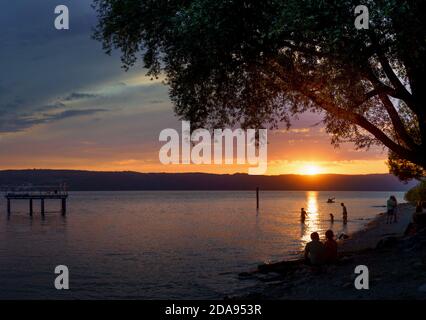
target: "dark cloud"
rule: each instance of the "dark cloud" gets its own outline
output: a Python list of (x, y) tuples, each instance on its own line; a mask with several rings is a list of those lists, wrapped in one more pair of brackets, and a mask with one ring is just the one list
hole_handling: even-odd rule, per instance
[(18, 116), (0, 119), (0, 133), (4, 133), (19, 132), (30, 128), (37, 125), (61, 120), (76, 117), (93, 115), (98, 113), (107, 111), (106, 109), (98, 108), (93, 109), (75, 110), (66, 110), (59, 113), (53, 114), (40, 114), (38, 113), (29, 115), (25, 114)]
[(93, 28), (97, 22), (96, 13), (91, 6), (91, 1), (63, 0), (60, 4), (67, 5), (70, 12), (70, 30), (55, 30), (54, 25), (54, 8), (58, 5), (58, 1), (52, 0), (35, 1), (22, 0), (0, 1), (0, 109), (13, 102), (14, 97), (19, 96), (26, 102), (16, 106), (20, 113), (35, 112), (35, 107), (55, 101), (69, 102), (77, 100), (92, 99), (97, 96), (86, 92), (86, 88), (93, 87), (107, 79), (112, 79), (123, 73), (118, 55), (111, 57), (105, 54), (99, 42), (92, 39)]
[(73, 92), (67, 96), (62, 100), (65, 101), (73, 101), (87, 99), (91, 99), (99, 97), (99, 95), (90, 93)]
[(45, 112), (55, 110), (60, 108), (64, 108), (66, 105), (63, 103), (59, 101), (57, 101), (57, 102), (38, 107), (35, 111), (38, 112)]
[(67, 118), (81, 116), (93, 115), (94, 114), (107, 111), (107, 109), (98, 108), (96, 109), (76, 110), (67, 110), (55, 115), (50, 118), (50, 120), (61, 120)]
[(16, 115), (17, 111), (24, 101), (22, 99), (18, 98), (15, 98), (10, 101), (5, 103), (0, 103), (0, 116), (2, 117), (9, 116), (14, 117), (12, 116)]

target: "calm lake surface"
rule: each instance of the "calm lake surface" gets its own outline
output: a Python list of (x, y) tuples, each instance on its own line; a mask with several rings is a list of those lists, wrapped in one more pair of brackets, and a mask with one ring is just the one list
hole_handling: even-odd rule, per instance
[[(261, 192), (259, 214), (255, 207), (255, 192), (237, 191), (196, 191), (154, 192), (141, 191), (137, 192), (71, 192), (68, 204), (68, 213), (65, 219), (57, 212), (48, 212), (60, 209), (59, 201), (47, 202), (47, 213), (44, 221), (37, 211), (32, 219), (28, 216), (28, 201), (12, 202), (12, 216), (7, 220), (5, 199), (1, 198), (0, 217), (0, 298), (11, 298), (36, 299), (40, 298), (81, 299), (205, 299), (222, 298), (226, 295), (243, 292), (254, 283), (237, 279), (237, 273), (254, 269), (259, 263), (297, 257), (312, 232), (319, 231), (322, 238), (325, 230), (332, 228), (336, 234), (352, 232), (361, 228), (378, 213), (383, 212), (383, 206), (391, 192), (309, 192), (269, 191)], [(70, 272), (70, 291), (59, 291), (54, 288), (54, 268), (58, 265), (67, 265)], [(346, 202), (349, 214), (349, 223), (345, 229), (342, 225), (340, 202)], [(305, 207), (309, 214), (306, 224), (303, 228), (299, 221), (300, 207)], [(326, 204), (328, 196), (336, 197), (336, 204)], [(335, 213), (335, 223), (331, 226), (328, 213)], [(400, 202), (404, 193), (394, 193)], [(34, 207), (39, 212), (39, 203), (35, 202)]]

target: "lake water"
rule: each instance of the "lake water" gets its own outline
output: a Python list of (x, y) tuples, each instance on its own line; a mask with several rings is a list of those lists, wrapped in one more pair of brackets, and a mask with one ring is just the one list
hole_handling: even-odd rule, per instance
[[(255, 207), (255, 192), (237, 191), (201, 191), (151, 192), (70, 192), (67, 215), (65, 219), (57, 212), (48, 212), (43, 220), (37, 212), (32, 219), (28, 216), (28, 202), (13, 202), (12, 215), (8, 221), (3, 197), (0, 206), (0, 298), (21, 298), (26, 299), (47, 298), (112, 299), (203, 299), (222, 298), (226, 295), (243, 292), (254, 283), (237, 279), (237, 273), (254, 269), (259, 263), (297, 257), (312, 232), (318, 230), (323, 238), (324, 231), (330, 228), (337, 234), (352, 232), (362, 227), (377, 214), (383, 211), (381, 207), (389, 196), (390, 192), (309, 192), (267, 191), (261, 192), (259, 213)], [(66, 265), (70, 272), (70, 290), (59, 291), (54, 288), (54, 268), (58, 265)], [(345, 202), (349, 213), (349, 223), (345, 229), (342, 225), (340, 202)], [(305, 207), (309, 214), (306, 224), (303, 228), (299, 221), (300, 207)], [(53, 201), (47, 203), (46, 211), (59, 210), (60, 203)], [(336, 204), (326, 204), (328, 196), (336, 197)], [(329, 213), (334, 213), (336, 219), (334, 225), (330, 224)], [(403, 193), (394, 193), (401, 202)], [(35, 202), (35, 209), (39, 209), (39, 204)]]

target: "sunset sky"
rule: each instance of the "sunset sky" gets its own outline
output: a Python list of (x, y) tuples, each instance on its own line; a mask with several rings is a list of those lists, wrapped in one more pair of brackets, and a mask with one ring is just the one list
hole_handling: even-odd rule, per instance
[[(159, 149), (164, 143), (158, 141), (160, 131), (166, 128), (180, 128), (179, 121), (174, 115), (166, 87), (159, 81), (151, 81), (146, 77), (140, 64), (128, 72), (122, 71), (118, 52), (109, 57), (102, 51), (101, 44), (91, 38), (91, 28), (96, 24), (96, 18), (88, 0), (60, 1), (70, 8), (70, 31), (59, 31), (53, 28), (54, 12), (57, 1), (18, 1), (0, 3), (0, 131), (1, 169), (36, 168), (104, 170), (122, 171), (129, 170), (144, 172), (185, 172), (190, 171), (220, 173), (247, 172), (247, 167), (234, 165), (221, 166), (193, 165), (162, 165), (158, 158)], [(328, 173), (357, 174), (387, 172), (385, 152), (381, 149), (358, 151), (350, 144), (344, 144), (338, 150), (330, 145), (330, 140), (319, 123), (321, 115), (303, 114), (290, 130), (279, 129), (268, 133), (268, 174), (300, 173), (305, 174)]]

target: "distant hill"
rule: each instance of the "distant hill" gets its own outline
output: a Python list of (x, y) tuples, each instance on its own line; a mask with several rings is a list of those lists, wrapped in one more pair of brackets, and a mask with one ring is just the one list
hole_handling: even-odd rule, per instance
[(11, 186), (20, 186), (25, 184), (40, 185), (58, 185), (65, 182), (69, 190), (80, 191), (106, 191), (129, 190), (252, 190), (259, 186), (262, 190), (291, 190), (372, 191), (406, 191), (417, 183), (415, 181), (404, 185), (397, 178), (389, 174), (349, 175), (328, 174), (311, 176), (293, 175), (263, 176), (252, 176), (245, 174), (222, 175), (198, 173), (148, 173), (126, 172), (107, 172), (64, 170), (5, 170), (0, 172), (0, 187)]

